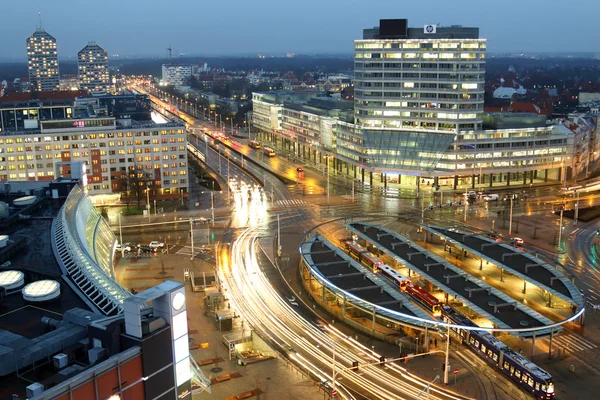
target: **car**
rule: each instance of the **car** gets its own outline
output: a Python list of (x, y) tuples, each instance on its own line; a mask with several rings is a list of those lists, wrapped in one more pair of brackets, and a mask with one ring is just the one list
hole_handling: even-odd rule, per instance
[(521, 238), (517, 237), (513, 238), (511, 238), (511, 244), (515, 245), (516, 246), (522, 246), (524, 242), (525, 241)]
[(486, 202), (493, 201), (498, 201), (499, 199), (499, 195), (497, 194), (488, 194), (483, 197), (484, 201), (488, 201)]
[(139, 246), (139, 251), (142, 252), (150, 253), (155, 252), (159, 249), (148, 246)]
[(131, 251), (131, 247), (127, 244), (126, 243), (124, 244), (117, 243), (116, 250), (119, 251), (127, 251), (127, 252)]
[(152, 248), (162, 248), (164, 247), (164, 243), (159, 241), (152, 241), (149, 243), (149, 247)]
[(475, 198), (477, 197), (477, 193), (474, 191), (471, 191), (467, 192), (463, 195), (467, 198)]
[(302, 167), (297, 167), (297, 172), (304, 172), (304, 168)]

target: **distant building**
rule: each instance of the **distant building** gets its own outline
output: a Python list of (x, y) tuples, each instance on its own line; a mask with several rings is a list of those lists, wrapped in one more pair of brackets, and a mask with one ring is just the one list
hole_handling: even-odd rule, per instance
[(192, 76), (193, 68), (192, 64), (162, 64), (162, 79), (163, 83), (168, 85), (175, 86), (183, 86), (188, 84), (188, 82)]
[(59, 86), (59, 71), (56, 39), (41, 28), (38, 28), (27, 40), (28, 70), (31, 90), (40, 91), (51, 91), (58, 90)]
[(580, 92), (579, 95), (579, 105), (583, 105), (589, 103), (600, 102), (600, 92), (592, 93), (594, 92)]
[(94, 42), (89, 42), (82, 50), (78, 52), (78, 71), (79, 83), (82, 89), (92, 93), (105, 93), (110, 92), (110, 81), (108, 69), (108, 55), (106, 51)]
[(79, 80), (78, 75), (72, 74), (63, 74), (65, 75), (61, 75), (60, 79), (59, 88), (60, 91), (79, 90)]

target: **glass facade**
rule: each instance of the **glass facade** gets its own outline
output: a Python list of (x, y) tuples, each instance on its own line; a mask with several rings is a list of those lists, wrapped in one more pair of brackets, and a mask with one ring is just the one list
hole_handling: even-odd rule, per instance
[(85, 193), (79, 186), (75, 186), (71, 191), (53, 224), (53, 239), (55, 247), (55, 254), (61, 265), (67, 272), (70, 278), (97, 308), (107, 314), (117, 313), (124, 299), (132, 295), (114, 280), (113, 257), (116, 239), (106, 223), (93, 206)]

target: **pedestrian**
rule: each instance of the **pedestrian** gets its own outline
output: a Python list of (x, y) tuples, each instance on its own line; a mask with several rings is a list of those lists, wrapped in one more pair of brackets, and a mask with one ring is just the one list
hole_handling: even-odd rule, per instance
[(434, 339), (434, 344), (437, 349), (437, 338)]

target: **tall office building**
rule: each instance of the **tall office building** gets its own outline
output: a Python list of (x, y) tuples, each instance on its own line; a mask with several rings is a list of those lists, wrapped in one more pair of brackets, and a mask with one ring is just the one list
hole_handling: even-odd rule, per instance
[(40, 27), (27, 39), (28, 71), (31, 90), (40, 91), (49, 91), (58, 90), (59, 84), (59, 71), (56, 39)]
[(356, 122), (364, 127), (372, 128), (429, 130), (448, 132), (481, 129), (484, 91), (486, 39), (479, 39), (479, 28), (447, 27), (428, 25), (422, 28), (407, 28), (407, 20), (395, 20), (380, 20), (380, 28), (364, 29), (363, 40), (355, 40), (355, 88)]
[(110, 84), (108, 66), (108, 55), (106, 51), (94, 42), (91, 42), (78, 52), (78, 75), (81, 88), (90, 92), (96, 92), (105, 93), (110, 91)]
[[(564, 180), (573, 166), (582, 164), (579, 156), (574, 154), (574, 137), (563, 124), (548, 124), (545, 115), (529, 114), (483, 113), (486, 40), (479, 38), (479, 29), (474, 27), (426, 25), (410, 29), (406, 19), (380, 20), (379, 26), (363, 30), (363, 38), (355, 41), (354, 114), (350, 119), (345, 112), (332, 113), (323, 105), (305, 104), (303, 120), (316, 120), (314, 116), (331, 115), (331, 119), (321, 126), (309, 126), (296, 115), (297, 104), (269, 93), (253, 93), (253, 122), (256, 129), (263, 132), (266, 140), (282, 140), (283, 147), (289, 147), (300, 156), (306, 154), (315, 161), (330, 163), (339, 171), (344, 170), (362, 181), (414, 185), (418, 192), (420, 184), (447, 185), (456, 189), (459, 185), (477, 186), (514, 183), (531, 184), (536, 180)], [(343, 104), (335, 104), (337, 108), (346, 109)]]

